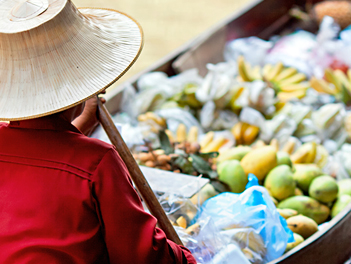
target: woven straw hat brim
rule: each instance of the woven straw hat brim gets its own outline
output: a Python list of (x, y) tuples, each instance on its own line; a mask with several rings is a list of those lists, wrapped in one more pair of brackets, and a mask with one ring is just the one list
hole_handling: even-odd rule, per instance
[[(35, 118), (59, 112), (74, 106), (99, 93), (118, 80), (134, 63), (142, 50), (143, 42), (143, 33), (139, 24), (129, 16), (116, 10), (108, 9), (83, 8), (78, 11), (70, 0), (50, 0), (49, 9), (38, 17), (22, 22), (12, 22), (5, 16), (6, 10), (1, 2), (0, 21), (0, 120), (21, 120)], [(5, 2), (13, 2), (13, 0), (5, 0)]]

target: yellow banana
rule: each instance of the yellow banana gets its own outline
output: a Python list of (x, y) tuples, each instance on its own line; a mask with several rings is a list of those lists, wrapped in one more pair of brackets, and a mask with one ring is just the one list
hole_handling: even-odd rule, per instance
[(243, 81), (247, 82), (251, 82), (252, 80), (252, 79), (249, 72), (248, 66), (245, 61), (243, 56), (239, 56), (238, 59), (237, 64), (238, 62), (238, 70), (239, 74), (243, 80)]
[(249, 145), (253, 143), (253, 142), (257, 136), (260, 130), (258, 127), (252, 125), (248, 125), (248, 126), (243, 132), (243, 138), (242, 136), (245, 145)]
[(286, 92), (291, 92), (301, 90), (306, 90), (311, 87), (310, 86), (309, 82), (299, 82), (301, 83), (286, 85), (288, 86), (281, 86), (280, 89), (281, 91)]
[(243, 122), (239, 122), (237, 123), (231, 128), (231, 132), (233, 135), (236, 141), (237, 146), (238, 145), (241, 144), (241, 133), (243, 125)]
[(262, 68), (258, 65), (257, 65), (251, 70), (251, 74), (250, 74), (253, 80), (262, 80), (261, 69)]
[(256, 149), (266, 146), (265, 142), (262, 140), (257, 140), (252, 147), (252, 149)]
[(207, 133), (201, 141), (200, 143), (201, 149), (205, 148), (213, 139), (214, 137), (214, 133), (215, 132), (211, 131)]
[(202, 149), (201, 150), (202, 153), (207, 153), (211, 152), (218, 151), (220, 147), (224, 145), (227, 141), (227, 139), (221, 136), (222, 137), (219, 137), (210, 142), (207, 146)]
[(310, 84), (312, 88), (316, 90), (317, 92), (330, 94), (331, 95), (335, 95), (337, 92), (333, 86), (332, 88), (329, 84), (329, 83), (322, 79), (318, 79), (314, 77), (313, 76), (310, 80)]
[(302, 73), (297, 73), (292, 76), (280, 82), (279, 81), (279, 86), (281, 87), (286, 86), (292, 84), (298, 83), (306, 80), (306, 75)]
[(292, 154), (294, 150), (295, 146), (296, 143), (293, 141), (291, 140), (287, 142), (286, 143), (282, 149), (282, 151), (288, 153), (288, 154)]
[(299, 99), (303, 98), (306, 94), (306, 90), (295, 90), (297, 91), (289, 92), (280, 92), (277, 94), (277, 98), (281, 101), (283, 102), (287, 102), (293, 99)]
[(137, 118), (139, 122), (144, 122), (148, 119), (145, 114), (142, 114), (137, 117), (139, 118)]
[(182, 216), (180, 216), (176, 221), (177, 225), (185, 229), (187, 228), (187, 223), (186, 219)]
[(152, 120), (159, 125), (163, 127), (166, 127), (167, 125), (165, 119), (160, 117), (161, 116), (157, 116), (154, 112), (149, 112), (145, 113), (145, 115), (147, 118)]
[(327, 68), (324, 73), (325, 73), (325, 78), (327, 82), (328, 80), (328, 82), (333, 84), (337, 92), (343, 91), (342, 90), (341, 84), (340, 82), (335, 76), (333, 71), (331, 70), (333, 69)]
[(186, 139), (186, 127), (183, 123), (179, 124), (176, 132), (177, 142), (184, 142)]
[(267, 64), (263, 67), (262, 72), (263, 78), (266, 80), (268, 80), (267, 77), (268, 76), (270, 71), (271, 71), (273, 67), (271, 64)]
[(282, 63), (280, 62), (279, 62), (273, 66), (273, 67), (269, 72), (266, 77), (267, 80), (269, 81), (273, 81), (276, 76), (279, 75), (283, 68), (284, 67)]
[(192, 126), (189, 131), (188, 133), (187, 140), (187, 141), (191, 143), (196, 142), (197, 142), (198, 138), (198, 127), (196, 126)]
[(273, 138), (270, 143), (270, 146), (274, 147), (276, 151), (279, 151), (279, 143), (277, 139), (275, 138)]
[(338, 79), (341, 84), (342, 85), (349, 91), (351, 91), (351, 88), (350, 83), (347, 77), (344, 72), (339, 69), (336, 69), (334, 72), (335, 77)]
[(304, 144), (300, 147), (292, 154), (290, 158), (293, 163), (313, 163), (315, 159), (316, 155), (316, 148), (317, 146), (315, 142), (310, 142)]
[(170, 130), (166, 129), (165, 132), (168, 137), (170, 141), (174, 142), (175, 140), (175, 138), (173, 134)]
[(288, 78), (292, 76), (297, 73), (297, 69), (296, 68), (288, 67), (290, 68), (286, 68), (281, 71), (274, 79), (275, 82), (278, 82)]

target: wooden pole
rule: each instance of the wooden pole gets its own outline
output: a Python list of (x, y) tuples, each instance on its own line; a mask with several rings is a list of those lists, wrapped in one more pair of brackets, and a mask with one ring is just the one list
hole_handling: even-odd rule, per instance
[(98, 110), (99, 120), (101, 124), (109, 138), (112, 144), (114, 145), (129, 171), (131, 177), (136, 187), (141, 195), (152, 215), (156, 217), (159, 226), (166, 234), (167, 238), (179, 245), (183, 245), (179, 237), (160, 204), (155, 195), (141, 171), (139, 167), (124, 141), (121, 136), (112, 119), (108, 111), (98, 97)]

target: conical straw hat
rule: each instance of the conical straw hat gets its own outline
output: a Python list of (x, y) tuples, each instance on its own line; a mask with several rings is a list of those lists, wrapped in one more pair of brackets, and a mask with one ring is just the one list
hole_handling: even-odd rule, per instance
[(137, 22), (128, 16), (118, 11), (107, 9), (77, 9), (70, 0), (1, 0), (0, 5), (0, 120), (19, 120), (35, 118), (55, 113), (76, 105), (105, 89), (120, 78), (131, 66), (140, 54), (143, 43), (143, 34), (141, 28)]

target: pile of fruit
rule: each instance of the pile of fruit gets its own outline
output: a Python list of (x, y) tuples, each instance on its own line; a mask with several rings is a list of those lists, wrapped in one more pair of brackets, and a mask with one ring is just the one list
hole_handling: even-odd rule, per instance
[[(351, 177), (348, 159), (340, 159), (340, 150), (351, 142), (351, 114), (348, 109), (351, 102), (351, 70), (344, 63), (333, 63), (324, 69), (323, 77), (310, 76), (291, 66), (286, 66), (281, 62), (259, 66), (251, 66), (243, 56), (238, 56), (235, 64), (223, 63), (208, 66), (209, 72), (204, 78), (198, 75), (196, 70), (191, 70), (172, 77), (160, 72), (148, 73), (138, 81), (139, 91), (124, 109), (128, 109), (131, 118), (135, 117), (138, 128), (143, 127), (144, 145), (134, 148), (134, 157), (140, 165), (197, 176), (207, 177), (212, 181), (190, 200), (194, 205), (200, 206), (208, 199), (222, 192), (240, 193), (244, 191), (250, 173), (257, 177), (260, 184), (267, 189), (281, 216), (285, 218), (290, 229), (294, 232), (295, 242), (288, 245), (286, 252), (319, 230), (318, 226), (334, 217), (351, 202), (351, 179), (341, 179), (339, 167), (345, 167), (347, 177)], [(197, 211), (186, 209), (183, 213), (171, 216), (171, 221), (176, 226), (182, 227), (188, 235), (196, 235), (202, 227), (192, 223)], [(261, 260), (265, 251), (253, 247), (242, 247), (244, 253), (252, 263), (260, 263), (254, 256), (259, 251)], [(249, 240), (252, 235), (249, 231), (243, 235), (243, 239)], [(259, 245), (259, 238), (251, 237)]]

